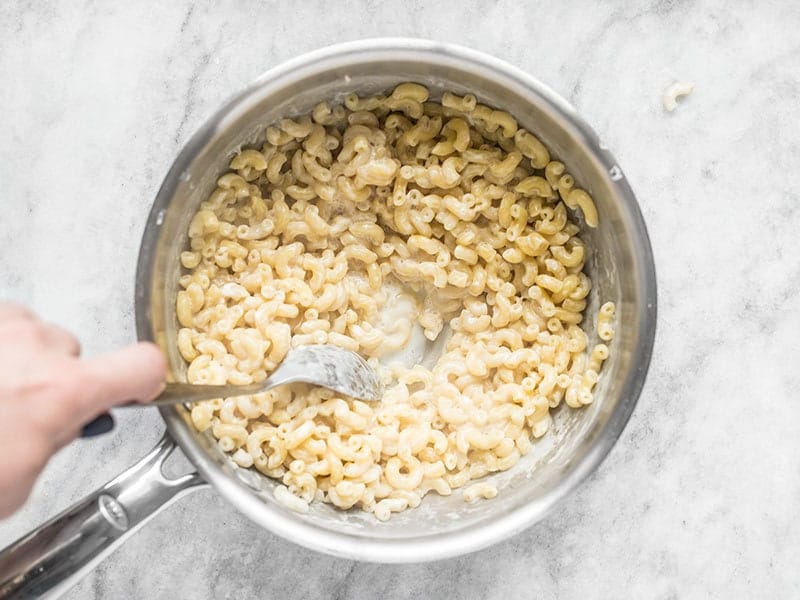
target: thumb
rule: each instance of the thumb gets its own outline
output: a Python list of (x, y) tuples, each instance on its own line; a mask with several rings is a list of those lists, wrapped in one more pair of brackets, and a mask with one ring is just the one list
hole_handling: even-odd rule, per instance
[(156, 345), (148, 342), (142, 342), (103, 355), (84, 360), (84, 367), (96, 385), (92, 386), (87, 401), (95, 411), (105, 410), (111, 406), (132, 401), (149, 401), (163, 389), (166, 377), (167, 365), (163, 355)]

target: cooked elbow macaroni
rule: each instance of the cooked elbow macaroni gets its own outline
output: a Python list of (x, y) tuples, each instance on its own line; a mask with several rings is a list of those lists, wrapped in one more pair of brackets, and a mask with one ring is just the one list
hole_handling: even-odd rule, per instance
[[(347, 96), (343, 105), (319, 104), (310, 116), (283, 120), (267, 128), (264, 146), (240, 151), (189, 225), (189, 248), (179, 257), (185, 270), (177, 299), (178, 349), (188, 364), (187, 380), (203, 384), (243, 384), (264, 380), (293, 346), (331, 343), (366, 355), (387, 386), (382, 401), (370, 404), (305, 385), (284, 386), (262, 394), (195, 403), (190, 415), (197, 430), (210, 430), (235, 463), (281, 481), (273, 496), (286, 507), (303, 512), (315, 500), (345, 508), (358, 507), (385, 521), (392, 513), (416, 507), (428, 492), (445, 495), (491, 473), (510, 469), (550, 427), (550, 410), (563, 401), (575, 408), (591, 403), (598, 373), (610, 350), (603, 342), (592, 346), (580, 326), (592, 282), (583, 272), (585, 252), (572, 211), (580, 211), (588, 227), (597, 227), (599, 217), (592, 199), (532, 133), (520, 128), (512, 115), (477, 103), (475, 96), (444, 93), (441, 103), (430, 101), (426, 87), (406, 82), (385, 96)], [(433, 367), (404, 366), (385, 358), (407, 345), (416, 326), (429, 341), (447, 334), (443, 352)], [(613, 337), (614, 304), (606, 303), (598, 316), (598, 337), (606, 343)], [(466, 501), (496, 496), (495, 486), (482, 481), (463, 490)]]
[(666, 89), (663, 95), (662, 100), (664, 108), (669, 112), (674, 111), (677, 107), (677, 100), (692, 93), (695, 86), (694, 82), (675, 82)]

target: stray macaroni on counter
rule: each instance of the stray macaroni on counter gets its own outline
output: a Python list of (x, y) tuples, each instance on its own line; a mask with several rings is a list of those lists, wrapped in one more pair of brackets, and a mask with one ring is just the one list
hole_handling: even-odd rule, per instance
[[(194, 384), (244, 384), (265, 379), (293, 346), (331, 343), (366, 355), (387, 385), (383, 401), (370, 404), (304, 385), (285, 386), (259, 395), (198, 402), (190, 413), (197, 430), (210, 430), (235, 463), (281, 481), (274, 496), (292, 510), (307, 511), (309, 503), (323, 500), (343, 509), (358, 507), (385, 521), (393, 513), (418, 506), (428, 492), (445, 495), (491, 473), (509, 469), (532, 449), (532, 441), (547, 433), (551, 409), (563, 402), (576, 409), (593, 402), (592, 390), (609, 351), (604, 343), (592, 346), (581, 327), (591, 282), (583, 270), (586, 253), (575, 214), (591, 228), (599, 224), (595, 203), (533, 133), (520, 128), (511, 114), (447, 92), (435, 103), (424, 86), (405, 82), (385, 96), (346, 96), (343, 105), (318, 104), (310, 116), (282, 120), (266, 129), (264, 146), (240, 151), (192, 220), (177, 305), (179, 351), (188, 364), (187, 379)], [(432, 367), (405, 367), (383, 359), (407, 345), (416, 326), (429, 341), (447, 335), (443, 353)], [(598, 336), (605, 342), (612, 340), (614, 304), (606, 303), (598, 319)], [(495, 487), (483, 481), (465, 488), (462, 496), (469, 502), (497, 495)]]
[(693, 82), (675, 82), (668, 87), (665, 91), (662, 99), (664, 108), (669, 112), (673, 111), (677, 108), (677, 104), (678, 99), (688, 95), (693, 92), (695, 85)]

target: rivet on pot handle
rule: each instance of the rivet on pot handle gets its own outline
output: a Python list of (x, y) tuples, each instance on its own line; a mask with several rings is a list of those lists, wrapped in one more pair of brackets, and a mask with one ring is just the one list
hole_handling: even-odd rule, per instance
[(0, 598), (34, 597), (38, 598), (55, 597), (61, 595), (155, 514), (185, 493), (207, 484), (196, 472), (173, 479), (166, 478), (162, 471), (163, 463), (176, 446), (167, 433), (153, 450), (141, 460), (101, 488), (1, 551), (0, 556)]

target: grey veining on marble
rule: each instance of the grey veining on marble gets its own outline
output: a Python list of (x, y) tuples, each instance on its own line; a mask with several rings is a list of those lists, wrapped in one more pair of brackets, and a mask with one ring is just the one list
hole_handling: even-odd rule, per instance
[[(306, 51), (340, 41), (384, 35), (408, 35), (461, 43), (496, 55), (540, 78), (573, 103), (614, 151), (637, 192), (652, 238), (659, 280), (659, 324), (654, 359), (639, 405), (619, 442), (599, 470), (542, 523), (493, 548), (451, 561), (401, 566), (360, 564), (315, 554), (254, 527), (209, 489), (190, 495), (160, 514), (68, 594), (69, 599), (132, 598), (620, 598), (791, 598), (800, 595), (800, 245), (800, 9), (791, 2), (729, 3), (721, 0), (630, 2), (417, 1), (289, 2), (101, 2), (13, 1), (0, 3), (0, 296), (28, 303), (44, 316), (79, 333), (86, 353), (101, 352), (133, 340), (132, 285), (138, 242), (150, 203), (174, 156), (196, 128), (225, 98), (270, 67)], [(162, 423), (154, 410), (119, 413), (116, 433), (69, 446), (49, 465), (24, 510), (0, 524), (0, 547), (112, 477), (146, 453), (161, 435)], [(695, 91), (670, 115), (661, 106), (662, 91), (675, 80), (696, 81)]]

